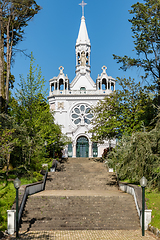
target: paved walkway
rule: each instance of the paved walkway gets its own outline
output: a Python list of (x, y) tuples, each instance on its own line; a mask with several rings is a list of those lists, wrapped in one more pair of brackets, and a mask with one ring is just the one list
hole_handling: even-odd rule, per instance
[[(142, 235), (141, 230), (132, 230), (126, 231), (128, 230), (112, 230), (114, 231), (108, 230), (84, 230), (80, 231), (50, 231), (36, 232), (20, 233), (20, 240), (28, 240), (32, 239), (37, 240), (41, 239), (46, 240), (152, 240), (159, 239), (150, 232), (146, 231), (144, 236), (142, 238)], [(13, 237), (10, 239), (13, 240), (17, 238)]]

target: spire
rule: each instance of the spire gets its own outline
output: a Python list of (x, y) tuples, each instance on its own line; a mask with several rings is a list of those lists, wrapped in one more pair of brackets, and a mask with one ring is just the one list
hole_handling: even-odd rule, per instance
[(78, 36), (76, 43), (76, 45), (81, 44), (85, 44), (90, 45), (90, 41), (89, 39), (87, 30), (85, 21), (85, 17), (83, 16), (82, 15), (81, 22), (81, 23)]

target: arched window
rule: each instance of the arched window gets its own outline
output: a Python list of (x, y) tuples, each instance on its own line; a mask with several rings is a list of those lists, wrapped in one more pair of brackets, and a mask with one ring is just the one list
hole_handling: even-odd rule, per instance
[(72, 157), (72, 144), (70, 142), (68, 145), (68, 157)]
[(111, 90), (114, 91), (114, 83), (111, 83)]
[(65, 90), (67, 90), (67, 87), (68, 83), (66, 81), (65, 83)]
[(56, 89), (54, 89), (54, 84), (51, 84), (51, 90), (52, 92)]
[(80, 53), (78, 53), (78, 65), (80, 65)]
[(63, 79), (60, 79), (59, 82), (59, 90), (64, 90), (64, 84)]
[(106, 79), (102, 79), (102, 90), (106, 90), (107, 88), (107, 80)]
[(86, 55), (87, 61), (86, 59), (86, 64), (88, 64), (88, 53), (87, 51)]

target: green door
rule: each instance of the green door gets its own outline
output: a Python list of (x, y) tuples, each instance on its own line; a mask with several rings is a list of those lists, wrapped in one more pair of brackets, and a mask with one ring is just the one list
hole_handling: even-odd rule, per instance
[(88, 157), (89, 153), (89, 146), (88, 139), (85, 137), (79, 137), (77, 141), (76, 148), (76, 157)]

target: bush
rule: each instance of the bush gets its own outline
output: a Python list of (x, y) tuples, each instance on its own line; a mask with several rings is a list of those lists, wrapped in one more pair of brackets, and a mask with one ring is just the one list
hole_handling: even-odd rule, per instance
[(43, 178), (43, 177), (40, 173), (34, 172), (33, 171), (33, 176), (37, 181), (41, 181)]
[(109, 155), (108, 160), (109, 164), (113, 165), (116, 169), (119, 174), (120, 180), (127, 179), (133, 183), (138, 183), (142, 176), (145, 176), (148, 181), (148, 185), (154, 187), (154, 188), (158, 187), (158, 182), (160, 175), (160, 139), (160, 129), (156, 129), (149, 132), (137, 132), (132, 134), (132, 136), (125, 136), (125, 134), (119, 142), (119, 146), (117, 146), (113, 152)]
[(102, 158), (107, 158), (109, 154), (113, 149), (111, 146), (109, 149), (109, 147), (105, 149), (104, 150), (102, 156)]
[(8, 178), (11, 179), (16, 179), (17, 177), (17, 176), (13, 174), (9, 174)]

